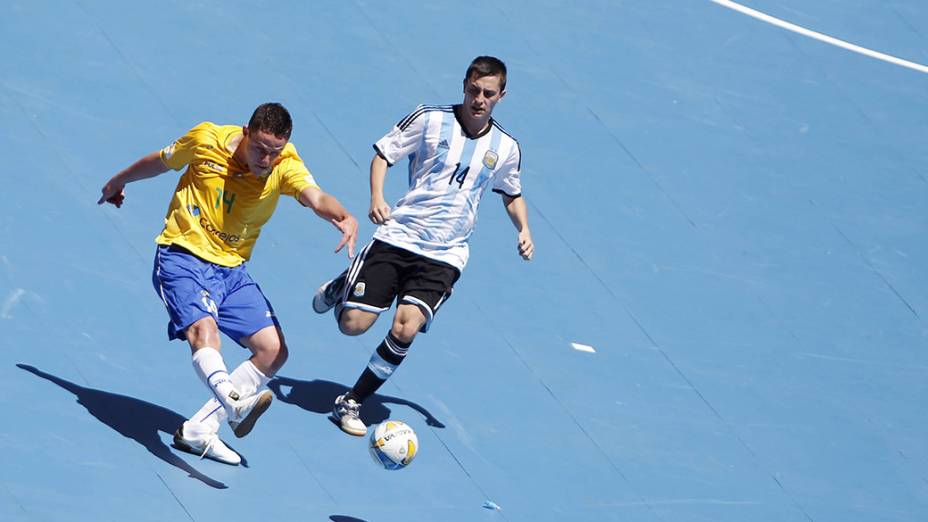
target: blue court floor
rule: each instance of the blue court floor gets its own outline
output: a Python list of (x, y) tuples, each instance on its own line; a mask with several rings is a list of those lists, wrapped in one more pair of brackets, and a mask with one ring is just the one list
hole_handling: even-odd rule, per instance
[[(928, 78), (928, 3), (916, 0), (746, 0), (386, 2), (254, 1), (7, 1), (0, 3), (0, 138), (3, 148), (0, 224), (0, 520), (12, 522), (81, 521), (507, 521), (916, 522), (928, 520)], [(422, 450), (410, 468), (392, 473), (375, 467), (362, 439), (345, 436), (327, 417), (333, 398), (351, 385), (390, 325), (386, 317), (361, 338), (342, 337), (330, 316), (311, 312), (312, 291), (347, 265), (334, 228), (285, 198), (260, 239), (248, 268), (273, 303), (291, 347), (290, 360), (270, 386), (277, 400), (247, 439), (222, 435), (247, 461), (239, 468), (199, 459), (170, 447), (173, 430), (207, 398), (184, 344), (166, 339), (167, 314), (149, 282), (152, 259), (176, 173), (129, 185), (122, 209), (95, 205), (105, 181), (139, 157), (165, 146), (202, 120), (243, 125), (259, 103), (280, 100), (294, 115), (293, 142), (322, 187), (361, 219), (367, 214), (370, 146), (419, 103), (458, 104), (465, 68), (479, 54), (497, 55), (509, 65), (508, 93), (493, 115), (521, 142), (524, 187), (537, 253), (527, 264), (516, 253), (516, 234), (495, 194), (485, 197), (467, 268), (429, 333), (416, 339), (408, 360), (363, 410), (366, 422), (401, 419), (417, 430)], [(388, 200), (401, 196), (407, 178), (402, 163), (388, 174)], [(230, 367), (247, 356), (227, 338), (223, 352)], [(375, 227), (364, 220), (360, 237), (369, 238)]]

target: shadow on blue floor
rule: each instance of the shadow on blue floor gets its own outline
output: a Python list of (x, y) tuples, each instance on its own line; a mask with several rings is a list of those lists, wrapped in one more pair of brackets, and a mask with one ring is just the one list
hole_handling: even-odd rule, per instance
[(184, 422), (185, 418), (175, 412), (163, 407), (135, 398), (80, 386), (74, 383), (42, 371), (32, 366), (18, 363), (17, 367), (59, 386), (75, 396), (78, 403), (85, 407), (91, 415), (125, 437), (132, 439), (144, 447), (154, 456), (163, 461), (188, 473), (190, 477), (200, 481), (209, 486), (219, 489), (228, 488), (225, 484), (209, 477), (194, 468), (181, 458), (172, 452), (170, 448), (162, 442), (158, 432), (171, 436), (178, 427)]
[[(928, 521), (928, 146), (928, 76), (790, 32), (704, 0), (397, 2), (204, 1), (98, 2), (0, 2), (0, 141), (5, 145), (0, 202), (0, 522), (119, 520), (150, 522), (328, 521), (909, 522)], [(318, 182), (361, 220), (361, 243), (370, 238), (368, 165), (373, 143), (419, 103), (459, 103), (465, 65), (478, 54), (497, 54), (509, 65), (508, 93), (493, 114), (522, 146), (523, 185), (537, 252), (530, 264), (516, 255), (514, 231), (495, 194), (485, 195), (467, 267), (436, 322), (399, 371), (362, 409), (366, 424), (399, 417), (415, 429), (423, 449), (408, 469), (389, 473), (372, 462), (364, 440), (344, 435), (323, 419), (382, 338), (373, 334), (349, 340), (309, 308), (316, 285), (345, 267), (332, 227), (286, 197), (263, 231), (248, 269), (272, 301), (292, 345), (284, 376), (270, 383), (277, 400), (255, 433), (235, 442), (251, 459), (247, 469), (198, 460), (168, 446), (182, 414), (134, 397), (149, 397), (187, 414), (207, 392), (191, 370), (185, 345), (164, 341), (165, 312), (150, 286), (151, 255), (178, 173), (130, 185), (122, 209), (96, 206), (103, 182), (142, 155), (165, 146), (202, 120), (241, 125), (259, 102), (281, 101), (294, 116), (293, 142)], [(928, 4), (923, 0), (859, 1), (744, 0), (750, 7), (861, 46), (928, 63)], [(405, 160), (386, 177), (387, 200), (397, 201), (407, 181)], [(228, 364), (245, 353), (227, 349)]]
[[(267, 385), (280, 401), (297, 406), (312, 413), (330, 415), (336, 397), (347, 392), (349, 387), (339, 383), (323, 380), (304, 381), (285, 377), (278, 376)], [(420, 413), (428, 426), (439, 428), (445, 428), (444, 424), (436, 418), (423, 406), (405, 399), (379, 394), (375, 394), (365, 401), (360, 415), (365, 424), (369, 426), (380, 423), (390, 418), (392, 410), (385, 405), (392, 404), (406, 406)]]

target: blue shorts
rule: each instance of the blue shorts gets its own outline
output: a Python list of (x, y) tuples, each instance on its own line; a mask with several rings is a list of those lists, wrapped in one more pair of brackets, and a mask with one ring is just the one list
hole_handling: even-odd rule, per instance
[(241, 339), (249, 336), (268, 326), (279, 324), (272, 307), (258, 286), (246, 271), (244, 264), (231, 268), (204, 261), (181, 247), (159, 245), (156, 253), (152, 278), (155, 289), (166, 306), (170, 319), (168, 326), (168, 337), (172, 340), (177, 339), (186, 340), (185, 330), (196, 321), (210, 315), (216, 320), (219, 330), (242, 346)]

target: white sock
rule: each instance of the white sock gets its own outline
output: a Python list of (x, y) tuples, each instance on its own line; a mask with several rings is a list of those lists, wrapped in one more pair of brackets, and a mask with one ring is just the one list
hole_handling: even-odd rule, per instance
[(197, 374), (219, 402), (227, 410), (233, 409), (233, 404), (229, 394), (236, 391), (231, 380), (220, 352), (216, 348), (204, 347), (194, 351), (192, 358), (193, 367)]
[[(211, 433), (218, 433), (221, 422), (228, 418), (228, 413), (215, 398), (211, 398), (189, 419), (184, 424), (184, 435), (190, 437), (195, 437)], [(232, 384), (242, 397), (247, 397), (265, 386), (271, 379), (260, 372), (249, 359), (240, 364), (229, 376)]]

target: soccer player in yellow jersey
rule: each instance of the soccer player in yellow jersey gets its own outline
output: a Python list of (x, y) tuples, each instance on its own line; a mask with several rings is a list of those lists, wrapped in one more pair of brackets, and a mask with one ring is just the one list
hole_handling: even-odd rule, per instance
[[(358, 222), (335, 198), (321, 190), (289, 140), (292, 128), (291, 116), (281, 104), (267, 103), (256, 108), (246, 127), (201, 123), (170, 145), (145, 156), (110, 179), (103, 187), (98, 204), (108, 202), (120, 208), (125, 198), (124, 187), (128, 183), (186, 167), (171, 200), (162, 233), (156, 238), (157, 245), (152, 281), (169, 314), (168, 338), (186, 340), (191, 347), (194, 370), (214, 396), (176, 431), (173, 445), (181, 450), (232, 465), (240, 464), (242, 458), (219, 439), (218, 433), (222, 420), (227, 420), (238, 438), (246, 435), (269, 406), (274, 395), (264, 387), (287, 359), (288, 351), (281, 328), (267, 299), (244, 268), (262, 227), (271, 216), (282, 193), (290, 196), (336, 226), (342, 234), (336, 253), (347, 245), (349, 258), (354, 256)], [(220, 331), (252, 352), (252, 356), (229, 373), (220, 352)]]

